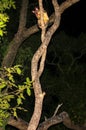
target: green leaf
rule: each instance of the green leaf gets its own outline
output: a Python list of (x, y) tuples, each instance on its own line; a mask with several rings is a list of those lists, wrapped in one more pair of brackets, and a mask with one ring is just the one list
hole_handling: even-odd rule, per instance
[(2, 88), (6, 87), (6, 83), (0, 83), (0, 89), (4, 89)]
[(27, 87), (27, 92), (28, 96), (31, 96), (31, 92), (30, 88)]
[(22, 100), (19, 96), (17, 99), (17, 103), (18, 105), (22, 104)]
[(18, 68), (16, 70), (18, 75), (19, 74), (20, 75), (21, 74), (21, 70), (22, 69)]
[(30, 82), (30, 80), (27, 76), (26, 81), (26, 82)]
[(26, 79), (26, 82), (23, 83), (27, 85), (27, 86), (31, 86), (31, 82), (32, 83), (29, 78), (28, 76)]
[(13, 111), (13, 116), (17, 118), (18, 116), (17, 115), (16, 108), (14, 108)]
[(14, 68), (16, 72), (16, 73), (20, 75), (22, 71), (21, 72), (20, 66), (21, 68), (21, 65), (17, 65), (15, 66), (14, 67)]
[(9, 101), (14, 98), (14, 95), (6, 95), (5, 98), (8, 102)]
[(24, 93), (20, 93), (20, 97), (23, 99), (25, 99), (24, 95), (22, 94)]
[(4, 34), (3, 30), (0, 29), (0, 36), (3, 36), (3, 32)]

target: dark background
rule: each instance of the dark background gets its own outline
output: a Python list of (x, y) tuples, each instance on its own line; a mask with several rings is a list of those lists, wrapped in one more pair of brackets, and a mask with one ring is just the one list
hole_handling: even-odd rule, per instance
[(62, 20), (61, 29), (68, 33), (68, 34), (72, 35), (76, 35), (76, 36), (80, 34), (82, 32), (84, 32), (85, 34), (86, 30), (86, 1), (84, 0), (79, 0), (81, 1), (77, 3), (66, 10), (62, 15)]

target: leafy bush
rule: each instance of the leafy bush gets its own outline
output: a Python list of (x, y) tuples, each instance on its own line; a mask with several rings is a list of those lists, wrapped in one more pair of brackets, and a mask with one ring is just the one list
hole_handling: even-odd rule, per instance
[[(8, 118), (9, 118), (11, 114), (15, 117), (17, 118), (17, 109), (22, 110), (26, 110), (20, 106), (23, 104), (23, 100), (25, 99), (24, 93), (26, 92), (29, 97), (31, 94), (31, 83), (32, 83), (28, 77), (27, 77), (25, 82), (22, 83), (24, 84), (19, 84), (16, 82), (16, 78), (19, 74), (19, 76), (22, 74), (21, 67), (20, 65), (16, 65), (16, 66), (8, 68), (5, 67), (0, 69), (0, 127), (5, 126)], [(11, 105), (11, 101), (14, 99), (16, 103), (12, 104)]]

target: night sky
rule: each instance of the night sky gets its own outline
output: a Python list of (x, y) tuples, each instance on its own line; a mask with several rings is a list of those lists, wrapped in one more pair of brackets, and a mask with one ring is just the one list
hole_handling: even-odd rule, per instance
[(81, 32), (86, 33), (86, 0), (79, 0), (81, 1), (77, 3), (66, 10), (62, 15), (61, 23), (60, 28), (65, 31), (65, 32), (70, 34), (71, 35), (79, 35)]

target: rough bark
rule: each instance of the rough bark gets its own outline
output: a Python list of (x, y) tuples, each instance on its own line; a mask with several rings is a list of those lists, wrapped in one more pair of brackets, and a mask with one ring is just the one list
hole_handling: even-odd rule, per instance
[(10, 117), (8, 123), (8, 125), (10, 125), (20, 130), (27, 130), (28, 124), (28, 122), (26, 122), (20, 118), (16, 119), (14, 117)]

